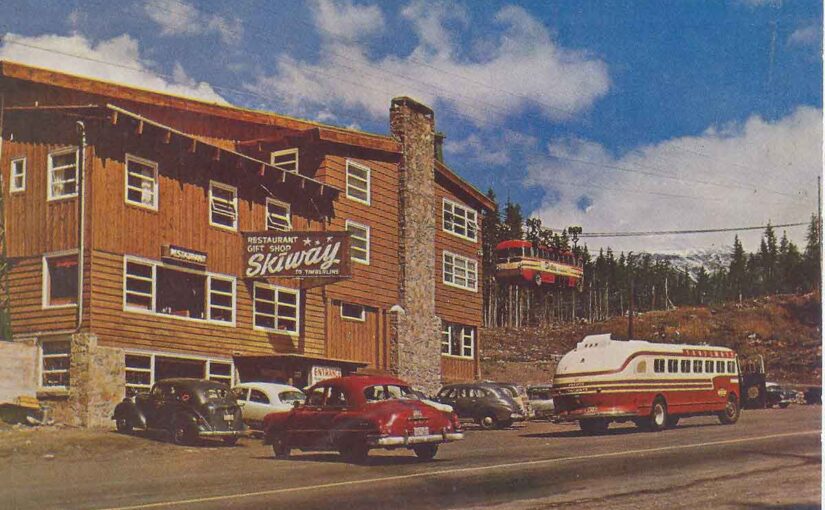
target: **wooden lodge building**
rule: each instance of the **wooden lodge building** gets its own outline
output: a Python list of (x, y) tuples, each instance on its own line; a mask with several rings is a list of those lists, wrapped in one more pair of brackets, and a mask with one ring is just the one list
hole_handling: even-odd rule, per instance
[[(475, 380), (479, 375), (479, 330), (482, 315), (480, 215), (496, 205), (442, 163), (432, 109), (403, 96), (392, 101), (389, 113), (390, 136), (360, 132), (279, 115), (148, 91), (9, 62), (0, 62), (0, 159), (6, 256), (12, 267), (0, 280), (10, 299), (12, 342), (0, 342), (0, 359), (13, 360), (19, 382), (53, 407), (56, 418), (82, 425), (105, 424), (114, 403), (162, 378), (177, 376), (287, 382), (301, 387), (332, 375), (361, 371), (393, 373), (430, 392), (446, 381)], [(252, 274), (252, 250), (303, 250), (307, 262), (312, 247), (337, 240), (344, 242), (333, 264), (338, 276), (279, 272), (273, 261), (268, 274)]]

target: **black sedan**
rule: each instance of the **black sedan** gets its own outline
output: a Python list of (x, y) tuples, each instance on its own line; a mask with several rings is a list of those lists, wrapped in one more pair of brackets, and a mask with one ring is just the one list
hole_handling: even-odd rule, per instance
[(462, 420), (473, 420), (483, 428), (488, 429), (509, 427), (515, 421), (521, 421), (527, 418), (517, 403), (512, 397), (508, 391), (496, 384), (486, 383), (449, 384), (441, 388), (435, 400), (441, 403), (450, 405)]
[(117, 405), (112, 416), (119, 432), (130, 433), (134, 428), (168, 431), (175, 444), (194, 444), (198, 438), (219, 438), (228, 444), (235, 444), (240, 436), (246, 435), (241, 409), (229, 387), (222, 383), (207, 380), (183, 378), (161, 380), (156, 383), (149, 393), (138, 394), (133, 399), (127, 398)]

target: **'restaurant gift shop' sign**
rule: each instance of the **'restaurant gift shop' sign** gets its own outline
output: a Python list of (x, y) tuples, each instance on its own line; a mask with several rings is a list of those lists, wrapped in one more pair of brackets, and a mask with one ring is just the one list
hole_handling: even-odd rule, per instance
[(245, 248), (244, 252), (245, 276), (249, 278), (284, 277), (311, 278), (345, 278), (350, 276), (349, 234), (345, 232), (268, 232), (245, 233)]

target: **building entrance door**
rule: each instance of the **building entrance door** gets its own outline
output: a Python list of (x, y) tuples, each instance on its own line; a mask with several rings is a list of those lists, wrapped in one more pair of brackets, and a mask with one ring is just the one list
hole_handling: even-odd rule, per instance
[(155, 381), (159, 381), (164, 379), (181, 377), (205, 379), (205, 370), (206, 362), (202, 360), (194, 360), (188, 359), (157, 356), (155, 360)]

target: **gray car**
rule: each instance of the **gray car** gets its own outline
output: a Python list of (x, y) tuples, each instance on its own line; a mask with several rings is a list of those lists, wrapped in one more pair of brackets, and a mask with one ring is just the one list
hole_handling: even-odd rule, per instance
[(472, 420), (485, 429), (504, 428), (511, 426), (514, 421), (520, 421), (527, 418), (508, 391), (495, 384), (485, 383), (467, 383), (465, 384), (454, 384), (443, 386), (436, 396), (436, 401), (452, 406), (459, 418), (465, 420)]
[(552, 385), (536, 385), (528, 386), (527, 393), (530, 405), (536, 419), (547, 419), (551, 418), (554, 412), (554, 403), (551, 395)]

